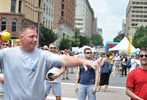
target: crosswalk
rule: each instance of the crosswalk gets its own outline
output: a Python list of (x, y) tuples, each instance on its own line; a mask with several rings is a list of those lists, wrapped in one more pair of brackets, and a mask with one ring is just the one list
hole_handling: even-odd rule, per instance
[[(66, 97), (62, 97), (62, 100), (79, 100), (76, 98), (72, 98)], [(55, 96), (47, 96), (47, 99), (45, 100), (56, 100)]]

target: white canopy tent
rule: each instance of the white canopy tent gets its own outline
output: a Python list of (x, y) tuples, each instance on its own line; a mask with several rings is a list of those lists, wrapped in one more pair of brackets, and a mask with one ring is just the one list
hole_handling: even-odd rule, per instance
[[(109, 51), (118, 51), (116, 50), (121, 51), (125, 51), (126, 52), (128, 50), (129, 42), (127, 38), (125, 36), (117, 45), (112, 48), (109, 49)], [(131, 52), (135, 50), (135, 49), (131, 44)]]
[(95, 48), (91, 48), (90, 46), (84, 46), (80, 48), (75, 52), (77, 52), (81, 53), (79, 52), (84, 53), (84, 49), (87, 48), (89, 48), (93, 51), (91, 52), (96, 52)]

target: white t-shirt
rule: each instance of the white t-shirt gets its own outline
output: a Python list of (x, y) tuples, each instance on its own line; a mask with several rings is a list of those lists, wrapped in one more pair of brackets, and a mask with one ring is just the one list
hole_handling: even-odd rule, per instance
[(58, 65), (60, 63), (61, 59), (62, 56), (58, 55), (56, 55), (47, 51), (39, 50), (41, 49), (36, 48), (32, 51), (31, 52), (27, 52), (23, 51), (20, 47), (16, 47), (12, 48), (8, 48), (1, 50), (0, 51), (0, 61), (3, 61), (4, 69), (4, 100), (45, 100), (44, 93), (44, 81), (48, 70), (53, 67)]
[[(54, 67), (47, 72), (49, 73), (53, 73), (58, 74), (60, 72), (61, 68)], [(61, 81), (61, 76), (58, 77), (53, 81), (50, 82), (56, 83), (60, 83)]]

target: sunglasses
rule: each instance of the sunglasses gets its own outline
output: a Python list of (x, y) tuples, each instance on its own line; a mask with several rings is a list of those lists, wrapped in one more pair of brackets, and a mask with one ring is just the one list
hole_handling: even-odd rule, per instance
[(142, 55), (144, 54), (142, 54), (138, 56), (142, 57), (140, 58), (146, 57), (147, 59), (147, 54)]
[(85, 52), (85, 54), (91, 54), (93, 52)]
[(50, 47), (50, 49), (56, 49), (56, 47)]
[(9, 46), (9, 44), (2, 44), (2, 46)]

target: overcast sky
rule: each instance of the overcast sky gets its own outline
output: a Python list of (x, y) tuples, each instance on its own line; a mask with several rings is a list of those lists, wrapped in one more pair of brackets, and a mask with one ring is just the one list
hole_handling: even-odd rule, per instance
[(122, 23), (123, 19), (125, 19), (126, 14), (126, 10), (129, 0), (89, 0), (91, 6), (94, 10), (95, 13), (95, 17), (99, 18), (98, 19), (98, 28), (102, 28), (103, 32), (102, 35), (104, 40), (104, 44), (105, 46), (106, 41), (113, 41), (113, 38), (117, 36), (117, 34), (122, 28)]

